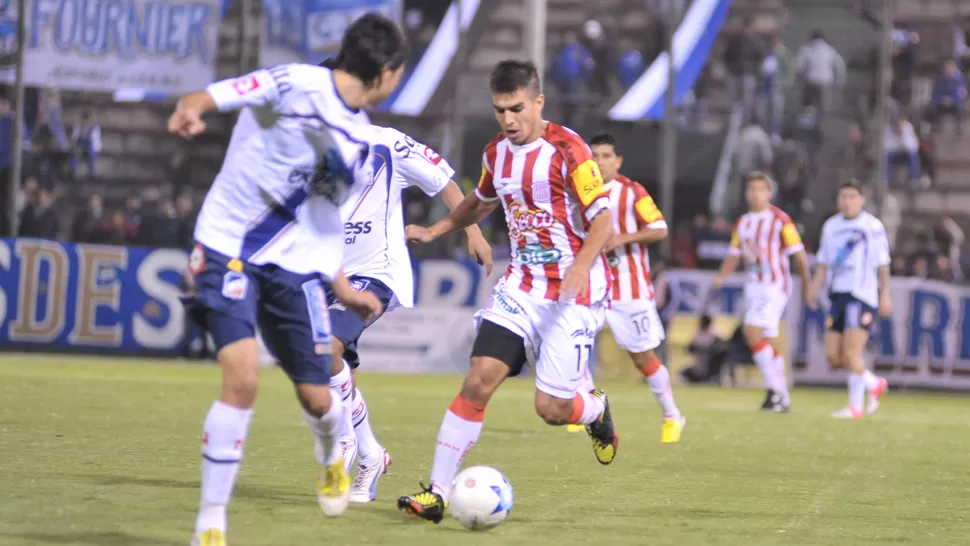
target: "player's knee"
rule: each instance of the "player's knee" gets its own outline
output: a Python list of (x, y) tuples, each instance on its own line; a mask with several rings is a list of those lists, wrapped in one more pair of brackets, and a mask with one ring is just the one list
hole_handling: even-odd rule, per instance
[(538, 416), (546, 423), (550, 425), (564, 425), (568, 423), (572, 412), (572, 401), (552, 397), (538, 392), (535, 401), (535, 409)]
[(304, 409), (309, 413), (315, 416), (322, 416), (330, 410), (331, 404), (331, 391), (328, 385), (316, 385), (303, 383), (296, 386), (297, 394), (299, 400)]
[(466, 375), (461, 392), (463, 397), (474, 404), (486, 405), (497, 388), (508, 374), (508, 367), (502, 362), (492, 358), (484, 357), (473, 357), (470, 372)]
[(745, 327), (743, 330), (743, 334), (747, 343), (749, 347), (753, 347), (758, 344), (764, 339), (763, 332), (760, 328)]
[(258, 391), (259, 369), (258, 350), (254, 339), (250, 338), (232, 343), (222, 348), (218, 355), (223, 377), (222, 398), (231, 405), (238, 407), (252, 407)]
[(637, 369), (644, 374), (648, 376), (652, 375), (657, 372), (662, 365), (654, 350), (650, 350), (638, 353), (632, 353), (632, 358)]

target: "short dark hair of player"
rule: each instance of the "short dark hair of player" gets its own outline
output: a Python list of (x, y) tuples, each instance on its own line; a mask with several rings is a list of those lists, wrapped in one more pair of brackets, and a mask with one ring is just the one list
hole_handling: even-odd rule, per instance
[(367, 86), (373, 84), (386, 68), (394, 71), (404, 64), (408, 54), (408, 47), (402, 32), (394, 21), (376, 12), (369, 12), (356, 20), (348, 27), (343, 37), (340, 51), (335, 58), (324, 61), (323, 65), (329, 68), (344, 71), (358, 78)]
[(769, 190), (774, 190), (774, 182), (770, 175), (762, 171), (756, 171), (758, 170), (750, 172), (747, 176), (747, 182), (749, 183), (759, 180), (763, 182), (768, 186)]
[(858, 181), (854, 180), (849, 180), (840, 185), (840, 191), (844, 189), (853, 189), (861, 195), (864, 195), (862, 185)]
[(541, 83), (536, 65), (532, 61), (505, 60), (496, 64), (489, 77), (489, 89), (494, 94), (513, 94), (523, 89), (529, 89), (535, 97), (541, 94)]
[(589, 146), (604, 145), (608, 145), (612, 147), (616, 156), (623, 157), (621, 152), (618, 140), (612, 135), (608, 133), (597, 133), (589, 141)]

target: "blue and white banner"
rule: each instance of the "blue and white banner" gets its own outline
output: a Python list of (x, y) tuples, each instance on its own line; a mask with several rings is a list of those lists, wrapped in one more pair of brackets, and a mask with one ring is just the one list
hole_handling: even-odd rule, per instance
[[(694, 0), (674, 36), (673, 46), (676, 72), (674, 102), (679, 105), (698, 79), (729, 11), (730, 0)], [(609, 118), (616, 120), (661, 119), (664, 115), (665, 96), (668, 85), (669, 56), (665, 51), (655, 60), (609, 112)]]
[[(27, 85), (110, 92), (137, 87), (145, 95), (173, 95), (200, 89), (214, 80), (217, 59), (218, 29), (223, 13), (223, 0), (115, 0), (108, 2), (77, 0), (27, 0), (26, 23), (27, 32), (24, 70)], [(17, 12), (17, 0), (0, 0), (0, 81), (12, 82), (15, 77)]]
[(459, 41), (459, 10), (461, 30), (468, 29), (478, 12), (481, 0), (459, 0), (461, 4), (457, 1), (451, 3), (432, 40), (415, 67), (409, 67), (405, 76), (396, 90), (379, 109), (402, 115), (417, 116), (421, 115), (441, 83), (457, 52)]
[(304, 62), (317, 63), (339, 52), (342, 38), (347, 28), (359, 17), (369, 12), (378, 12), (400, 22), (402, 0), (263, 0), (260, 53), (260, 66), (267, 67), (294, 62)]
[(96, 349), (100, 352), (174, 354), (182, 342), (185, 323), (180, 297), (179, 280), (187, 265), (187, 253), (181, 250), (136, 248), (94, 245), (75, 245), (35, 239), (0, 239), (0, 345), (18, 347), (36, 346), (61, 350), (80, 349)]

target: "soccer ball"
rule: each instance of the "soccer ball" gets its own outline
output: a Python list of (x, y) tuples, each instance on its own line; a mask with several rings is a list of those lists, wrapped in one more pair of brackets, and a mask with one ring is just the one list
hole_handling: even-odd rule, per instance
[(461, 525), (470, 530), (481, 531), (491, 529), (507, 519), (514, 503), (514, 494), (510, 483), (504, 475), (494, 468), (483, 466), (475, 466), (464, 469), (456, 476), (448, 500), (448, 507), (451, 514)]

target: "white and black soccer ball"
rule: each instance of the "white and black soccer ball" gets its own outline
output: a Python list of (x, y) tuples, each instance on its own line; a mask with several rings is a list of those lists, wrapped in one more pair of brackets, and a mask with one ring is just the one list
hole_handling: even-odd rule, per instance
[(482, 531), (494, 528), (508, 518), (514, 503), (514, 494), (510, 483), (506, 477), (496, 469), (485, 466), (474, 466), (462, 470), (456, 477), (448, 498), (448, 509), (452, 515), (461, 525), (470, 530)]

